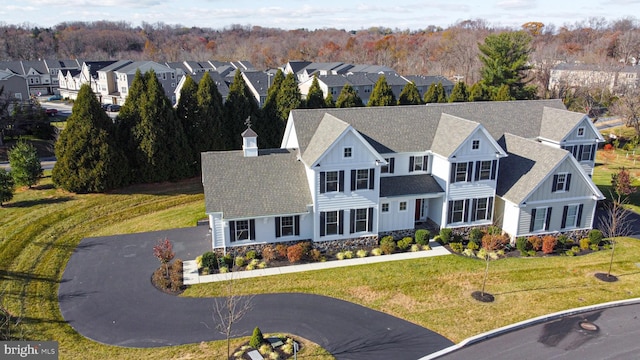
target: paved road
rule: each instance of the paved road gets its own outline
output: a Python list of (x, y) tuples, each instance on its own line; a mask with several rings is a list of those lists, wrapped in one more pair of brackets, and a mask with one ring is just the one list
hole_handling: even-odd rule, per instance
[[(158, 239), (168, 237), (173, 243), (177, 258), (192, 259), (209, 248), (206, 225), (192, 228), (139, 234), (83, 239), (67, 264), (59, 289), (59, 300), (62, 316), (81, 334), (98, 342), (127, 347), (155, 347), (224, 339), (215, 329), (216, 323), (213, 318), (213, 299), (176, 297), (159, 292), (150, 283), (151, 273), (160, 265), (152, 253), (152, 248)], [(256, 296), (253, 300), (253, 309), (237, 325), (238, 335), (250, 335), (256, 325), (264, 332), (287, 332), (304, 337), (321, 345), (338, 359), (389, 360), (416, 359), (452, 345), (451, 341), (429, 330), (403, 320), (351, 303), (327, 297), (305, 294), (273, 294)]]
[[(569, 360), (598, 360), (611, 359), (628, 360), (640, 358), (640, 304), (593, 311), (565, 317), (560, 319), (543, 323), (512, 332), (472, 345), (438, 358), (440, 360), (461, 360), (465, 359), (482, 360), (510, 360), (515, 359), (538, 360), (558, 359)], [(580, 324), (584, 322), (588, 322), (596, 325), (597, 329), (593, 331), (583, 329)]]

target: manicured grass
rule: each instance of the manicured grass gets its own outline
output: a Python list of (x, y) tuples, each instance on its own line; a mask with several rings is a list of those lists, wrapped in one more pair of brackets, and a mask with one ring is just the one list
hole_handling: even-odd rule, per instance
[[(176, 183), (132, 187), (107, 194), (77, 195), (54, 189), (49, 178), (45, 178), (38, 186), (30, 190), (20, 189), (13, 200), (0, 209), (0, 296), (4, 305), (13, 315), (22, 319), (23, 324), (20, 328), (26, 339), (60, 341), (60, 359), (220, 359), (226, 357), (226, 342), (222, 341), (181, 346), (146, 349), (134, 349), (103, 345), (89, 340), (76, 333), (63, 319), (59, 310), (57, 298), (58, 284), (68, 260), (79, 241), (84, 237), (157, 230), (195, 225), (196, 221), (204, 217), (204, 199), (200, 182), (198, 178)], [(310, 343), (301, 353), (301, 358), (312, 356), (316, 359), (334, 359), (316, 345)], [(234, 347), (247, 339), (233, 340)]]

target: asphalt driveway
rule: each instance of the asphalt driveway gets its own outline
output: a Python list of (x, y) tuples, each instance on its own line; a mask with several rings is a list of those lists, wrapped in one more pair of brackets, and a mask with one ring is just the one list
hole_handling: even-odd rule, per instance
[[(147, 233), (83, 239), (72, 256), (64, 272), (58, 295), (62, 315), (71, 326), (84, 336), (102, 343), (128, 347), (157, 347), (224, 339), (217, 331), (213, 315), (214, 299), (200, 298), (184, 298), (164, 294), (153, 287), (150, 282), (151, 273), (160, 265), (151, 251), (157, 240), (167, 237), (172, 241), (177, 257), (189, 261), (208, 249), (207, 226)], [(436, 333), (401, 319), (351, 303), (328, 297), (298, 293), (259, 295), (253, 299), (253, 309), (233, 328), (241, 335), (250, 335), (256, 325), (264, 332), (286, 332), (301, 336), (317, 343), (329, 351), (338, 359), (416, 359), (452, 345), (451, 341)]]

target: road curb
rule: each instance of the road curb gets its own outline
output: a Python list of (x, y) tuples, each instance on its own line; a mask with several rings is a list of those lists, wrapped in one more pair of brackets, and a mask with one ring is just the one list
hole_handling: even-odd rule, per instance
[(591, 311), (611, 308), (621, 306), (640, 304), (640, 298), (629, 299), (610, 302), (571, 309), (553, 313), (526, 320), (467, 338), (459, 343), (423, 357), (417, 360), (430, 360), (435, 359), (470, 345), (517, 330), (549, 321), (555, 320), (560, 318)]

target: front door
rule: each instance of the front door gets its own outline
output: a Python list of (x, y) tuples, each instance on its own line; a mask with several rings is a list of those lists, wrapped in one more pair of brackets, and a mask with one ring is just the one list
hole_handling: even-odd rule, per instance
[(422, 207), (423, 199), (416, 199), (415, 210), (415, 221), (420, 221), (422, 217)]
[(416, 199), (415, 216), (415, 221), (422, 221), (426, 220), (428, 212), (428, 203), (427, 199)]

